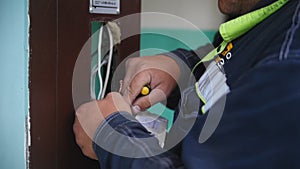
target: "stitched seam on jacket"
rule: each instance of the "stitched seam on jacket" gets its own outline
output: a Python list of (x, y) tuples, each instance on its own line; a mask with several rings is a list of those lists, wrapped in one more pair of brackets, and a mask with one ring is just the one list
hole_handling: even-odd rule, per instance
[(291, 27), (289, 29), (286, 34), (285, 39), (281, 47), (279, 58), (279, 60), (287, 59), (288, 58), (288, 54), (290, 50), (291, 45), (294, 37), (294, 35), (296, 31), (299, 27), (300, 23), (300, 5), (299, 0), (295, 11), (295, 12), (293, 16)]

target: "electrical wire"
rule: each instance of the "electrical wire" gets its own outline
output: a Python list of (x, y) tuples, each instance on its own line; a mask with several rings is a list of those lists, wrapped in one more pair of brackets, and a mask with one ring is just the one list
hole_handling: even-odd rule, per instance
[[(110, 75), (111, 66), (112, 62), (113, 52), (113, 39), (111, 31), (109, 27), (110, 26), (106, 26), (109, 38), (109, 52), (108, 56), (106, 55), (103, 60), (102, 57), (102, 42), (103, 32), (104, 26), (101, 26), (99, 31), (98, 46), (98, 60), (97, 65), (92, 68), (91, 77), (91, 91), (90, 95), (92, 99), (96, 99), (99, 100), (104, 98), (107, 88), (108, 82)], [(96, 96), (95, 88), (96, 84), (95, 83), (96, 75), (98, 75), (99, 83), (99, 91), (97, 97)], [(107, 65), (106, 73), (105, 77), (104, 84), (103, 86), (103, 79), (101, 69), (106, 63)]]
[(101, 69), (102, 65), (101, 67), (102, 55), (102, 42), (103, 30), (103, 26), (101, 26), (99, 31), (98, 46), (98, 69), (97, 67), (98, 72), (96, 73), (98, 73), (99, 83), (99, 92), (97, 98), (97, 100), (99, 100), (102, 92), (103, 85), (103, 81), (101, 73)]
[(108, 32), (109, 38), (109, 48), (108, 63), (106, 73), (105, 80), (101, 96), (101, 99), (104, 98), (106, 91), (108, 83), (108, 82), (110, 75), (111, 66), (113, 54), (113, 43), (112, 34), (110, 29), (109, 26), (106, 26)]
[(95, 88), (95, 80), (97, 72), (97, 67), (99, 66), (95, 65), (92, 69), (91, 74), (90, 83), (91, 81), (90, 86), (90, 96), (92, 99), (96, 99)]
[[(91, 81), (90, 85), (91, 83), (90, 87), (91, 91), (90, 89), (90, 95), (92, 99), (96, 99), (96, 93), (95, 88), (96, 84), (96, 80), (95, 80), (97, 75), (98, 69), (98, 65), (96, 65), (92, 68), (91, 73), (91, 80), (89, 81)], [(108, 61), (108, 57), (106, 54), (106, 56), (101, 63), (100, 67), (101, 65), (101, 67), (105, 65), (105, 63), (106, 65)]]

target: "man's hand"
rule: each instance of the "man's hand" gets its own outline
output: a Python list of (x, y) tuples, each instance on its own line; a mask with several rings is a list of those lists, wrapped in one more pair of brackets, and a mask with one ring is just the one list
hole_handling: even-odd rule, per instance
[(88, 157), (95, 160), (99, 160), (98, 159), (93, 149), (92, 144), (93, 146), (93, 142), (91, 138), (91, 137), (88, 136), (82, 127), (77, 117), (75, 117), (75, 120), (73, 126), (73, 131), (75, 135), (76, 139), (76, 142), (79, 147), (80, 147), (83, 154)]
[[(156, 56), (138, 57), (127, 60), (126, 65), (126, 73), (122, 87), (122, 93), (124, 94), (124, 98), (133, 106), (132, 109), (135, 113), (137, 113), (148, 108), (156, 103), (166, 99), (171, 92), (176, 86), (176, 82), (180, 76), (180, 69), (175, 60), (163, 55), (158, 55)], [(149, 95), (142, 97), (138, 97), (141, 90), (145, 85), (150, 85), (151, 91)]]
[(81, 149), (83, 154), (93, 159), (97, 160), (97, 157), (92, 147), (93, 143), (93, 138), (95, 134), (96, 130), (103, 120), (110, 115), (115, 112), (125, 111), (126, 112), (131, 113), (131, 109), (127, 102), (123, 98), (119, 93), (110, 93), (102, 100), (89, 102), (82, 105), (76, 110), (76, 115), (73, 127), (73, 130), (76, 138), (76, 142)]

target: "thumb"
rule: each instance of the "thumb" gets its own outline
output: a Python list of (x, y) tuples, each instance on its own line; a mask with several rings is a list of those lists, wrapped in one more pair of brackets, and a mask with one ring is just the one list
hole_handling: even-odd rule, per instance
[(150, 83), (150, 79), (151, 79), (149, 74), (146, 70), (146, 72), (141, 72), (137, 74), (130, 80), (126, 78), (124, 80), (124, 84), (122, 92), (125, 99), (128, 103), (132, 104), (137, 98), (140, 93), (140, 92), (145, 85)]
[(167, 97), (163, 91), (164, 90), (162, 90), (158, 88), (154, 88), (156, 89), (152, 89), (148, 96), (144, 96), (137, 98), (133, 104), (132, 109), (133, 113), (136, 114), (147, 109), (148, 108), (161, 101), (166, 100)]

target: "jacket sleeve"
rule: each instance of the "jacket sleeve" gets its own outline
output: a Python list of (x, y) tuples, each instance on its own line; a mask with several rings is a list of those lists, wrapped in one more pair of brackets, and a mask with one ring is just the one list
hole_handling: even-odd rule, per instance
[(122, 168), (131, 169), (151, 169), (155, 168), (164, 169), (170, 169), (182, 167), (182, 163), (179, 156), (171, 151), (167, 151), (161, 148), (158, 143), (158, 140), (152, 135), (138, 122), (128, 113), (124, 112), (116, 112), (107, 118), (98, 128), (95, 135), (94, 140), (93, 148), (98, 157), (101, 169), (118, 169)]

